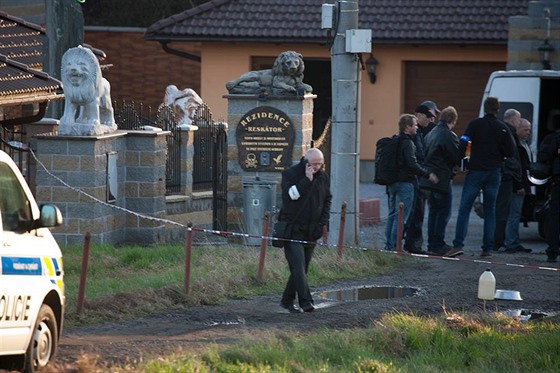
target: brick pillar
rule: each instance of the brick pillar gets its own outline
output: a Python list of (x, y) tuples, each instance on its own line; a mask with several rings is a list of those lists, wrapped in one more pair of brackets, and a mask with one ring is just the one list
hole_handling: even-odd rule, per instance
[[(91, 233), (93, 242), (110, 244), (133, 243), (148, 245), (162, 242), (163, 226), (161, 222), (140, 217), (147, 216), (158, 218), (165, 218), (165, 174), (168, 131), (118, 131), (111, 134), (99, 136), (59, 136), (52, 134), (38, 135), (36, 156), (41, 164), (37, 164), (36, 179), (36, 196), (39, 203), (51, 203), (59, 206), (64, 218), (64, 225), (53, 229), (54, 236), (61, 245), (81, 244), (86, 231)], [(110, 167), (109, 157), (116, 160), (116, 168)], [(132, 211), (128, 212), (111, 207), (115, 206)], [(111, 189), (109, 179), (113, 180), (114, 189)], [(60, 178), (62, 182), (52, 176)]]
[(171, 133), (168, 131), (128, 131), (126, 139), (126, 159), (124, 163), (125, 183), (124, 191), (127, 210), (133, 211), (137, 214), (126, 213), (126, 231), (125, 238), (126, 242), (149, 244), (161, 243), (165, 241), (164, 226), (160, 221), (143, 218), (138, 215), (142, 215), (160, 218), (166, 218), (165, 194), (166, 188), (166, 166), (167, 136)]
[[(107, 153), (117, 152), (118, 164), (124, 165), (125, 131), (101, 136), (59, 136), (52, 134), (37, 135), (36, 155), (40, 163), (36, 167), (36, 196), (38, 203), (52, 203), (59, 207), (64, 217), (64, 224), (52, 231), (59, 244), (63, 245), (83, 243), (85, 232), (91, 232), (93, 242), (106, 243), (116, 243), (124, 240), (124, 213), (104, 204), (107, 200)], [(122, 207), (126, 206), (123, 194), (123, 185), (119, 184), (115, 205)], [(118, 175), (120, 181), (124, 174), (124, 170), (121, 166)], [(60, 178), (62, 182), (52, 176)], [(87, 196), (94, 197), (97, 201)]]
[(242, 185), (242, 179), (258, 177), (267, 180), (276, 180), (279, 186), (281, 178), (281, 172), (248, 172), (242, 169), (239, 163), (239, 152), (237, 147), (236, 136), (237, 127), (240, 121), (246, 113), (255, 108), (263, 106), (273, 107), (285, 113), (292, 121), (295, 131), (295, 136), (292, 153), (292, 162), (297, 163), (303, 155), (311, 146), (313, 126), (313, 101), (317, 95), (308, 94), (302, 97), (290, 96), (270, 96), (264, 100), (257, 95), (234, 94), (224, 96), (228, 101), (228, 173), (228, 205), (234, 207), (243, 206)]

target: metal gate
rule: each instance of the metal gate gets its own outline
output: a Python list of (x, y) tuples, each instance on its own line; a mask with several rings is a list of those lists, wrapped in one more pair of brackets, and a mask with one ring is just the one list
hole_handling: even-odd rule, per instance
[(166, 195), (170, 195), (181, 191), (181, 149), (180, 132), (178, 130), (173, 107), (165, 104), (161, 104), (158, 109), (156, 117), (156, 123), (155, 125), (165, 131), (170, 131), (170, 135), (167, 138), (166, 171)]
[[(226, 124), (222, 122), (214, 122), (209, 107), (205, 104), (201, 104), (197, 109), (194, 116), (193, 125), (197, 126), (198, 130), (194, 132), (194, 140), (193, 172), (192, 188), (193, 192), (208, 191), (213, 190), (213, 230), (227, 230), (227, 139)], [(144, 108), (141, 103), (138, 108), (134, 103), (124, 103), (120, 105), (115, 102), (115, 119), (119, 128), (126, 130), (138, 130), (147, 125), (155, 126), (165, 131), (170, 131), (167, 141), (166, 168), (166, 195), (181, 193), (181, 161), (181, 150), (180, 133), (178, 129), (173, 107), (162, 103), (158, 108), (155, 120), (150, 119), (150, 110), (148, 106), (148, 116), (143, 115)]]
[(193, 191), (202, 191), (213, 190), (213, 229), (218, 230), (227, 230), (227, 136), (225, 123), (213, 121), (211, 112), (207, 105), (203, 103), (197, 109), (195, 113), (193, 122), (198, 128), (194, 135), (193, 180)]

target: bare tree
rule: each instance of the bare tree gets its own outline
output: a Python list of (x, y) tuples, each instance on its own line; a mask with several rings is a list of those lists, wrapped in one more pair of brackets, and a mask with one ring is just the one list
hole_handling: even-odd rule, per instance
[(85, 25), (94, 26), (115, 26), (138, 27), (147, 27), (159, 20), (195, 7), (210, 0), (167, 0), (163, 1), (143, 0), (96, 0), (86, 1), (82, 4), (82, 9), (84, 16)]

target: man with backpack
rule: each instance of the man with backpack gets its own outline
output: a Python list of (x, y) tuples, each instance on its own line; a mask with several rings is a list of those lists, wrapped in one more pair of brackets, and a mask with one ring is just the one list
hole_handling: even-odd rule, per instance
[[(385, 234), (386, 238), (385, 249), (391, 251), (395, 250), (398, 239), (402, 239), (402, 237), (397, 238), (398, 212), (398, 207), (400, 203), (404, 203), (403, 218), (403, 224), (405, 227), (411, 212), (415, 195), (415, 185), (417, 176), (428, 178), (432, 183), (436, 184), (440, 181), (434, 173), (430, 173), (419, 164), (416, 158), (416, 147), (413, 141), (418, 129), (418, 120), (414, 115), (408, 114), (403, 114), (399, 119), (398, 125), (399, 129), (399, 135), (394, 138), (396, 147), (394, 162), (387, 162), (385, 166), (391, 169), (387, 174), (396, 175), (394, 180), (388, 180), (387, 185), (389, 216), (387, 222)], [(376, 170), (376, 180), (378, 172), (384, 173), (385, 170)]]

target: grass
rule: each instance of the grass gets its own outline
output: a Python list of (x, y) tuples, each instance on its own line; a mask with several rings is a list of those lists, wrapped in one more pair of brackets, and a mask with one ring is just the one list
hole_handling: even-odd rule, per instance
[[(189, 372), (206, 373), (214, 372), (235, 373), (286, 373), (331, 372), (379, 373), (454, 372), (523, 373), (529, 372), (550, 373), (560, 371), (560, 325), (557, 321), (523, 323), (499, 314), (466, 315), (450, 313), (438, 318), (432, 318), (394, 312), (373, 323), (369, 327), (340, 330), (324, 329), (314, 333), (296, 335), (292, 332), (277, 332), (264, 336), (246, 335), (241, 343), (224, 347), (211, 347), (199, 353), (187, 352), (161, 357), (136, 366), (112, 367), (111, 372), (133, 372), (156, 373)], [(92, 361), (81, 360), (83, 371), (92, 371)]]
[[(558, 317), (550, 321), (523, 323), (500, 314), (462, 314), (445, 312), (442, 317), (428, 317), (394, 312), (372, 322), (368, 327), (337, 330), (327, 329), (306, 333), (276, 331), (265, 334), (246, 334), (240, 343), (223, 346), (211, 346), (198, 352), (186, 351), (133, 365), (105, 368), (99, 366), (94, 357), (84, 356), (76, 363), (80, 372), (134, 372), (155, 373), (188, 372), (290, 373), (319, 372), (505, 372), (560, 372), (560, 322)], [(84, 312), (79, 315), (75, 312), (81, 262), (82, 247), (64, 248), (67, 297), (66, 326), (126, 318), (167, 309), (219, 303), (228, 298), (248, 298), (256, 295), (280, 293), (289, 272), (281, 250), (270, 248), (267, 252), (263, 282), (257, 281), (256, 276), (260, 249), (231, 245), (194, 247), (192, 256), (191, 293), (186, 294), (183, 284), (185, 249), (178, 245), (151, 247), (117, 247), (94, 245), (91, 250)], [(317, 286), (339, 279), (364, 277), (395, 269), (406, 263), (409, 258), (385, 255), (372, 251), (348, 250), (340, 260), (335, 250), (318, 247), (309, 274), (311, 283)]]
[[(191, 260), (190, 293), (186, 293), (184, 286), (185, 260), (185, 248), (181, 245), (162, 245), (155, 247), (115, 247), (107, 245), (92, 245), (88, 265), (84, 307), (81, 314), (77, 314), (77, 301), (82, 261), (82, 246), (70, 246), (63, 249), (67, 303), (66, 314), (66, 326), (73, 326), (102, 321), (128, 318), (167, 309), (220, 303), (226, 299), (247, 298), (254, 296), (281, 292), (289, 273), (282, 250), (271, 248), (267, 250), (262, 282), (257, 281), (257, 276), (260, 248), (231, 245), (193, 247)], [(400, 266), (410, 259), (402, 257), (389, 257), (375, 251), (349, 250), (344, 253), (343, 258), (338, 258), (336, 250), (317, 246), (309, 275), (310, 282), (317, 286), (339, 279), (371, 276)]]

